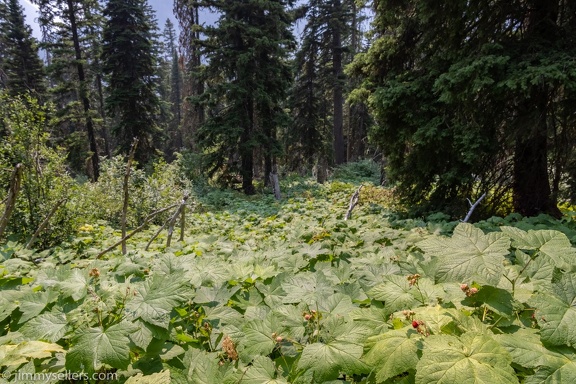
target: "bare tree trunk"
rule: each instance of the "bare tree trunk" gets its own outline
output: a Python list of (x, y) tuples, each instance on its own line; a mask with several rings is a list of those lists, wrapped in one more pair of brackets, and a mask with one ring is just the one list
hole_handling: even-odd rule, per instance
[(89, 100), (84, 68), (82, 61), (82, 57), (79, 39), (74, 6), (74, 2), (71, 0), (67, 0), (68, 10), (68, 14), (75, 52), (76, 64), (80, 86), (79, 92), (84, 111), (84, 116), (86, 120), (86, 126), (89, 142), (89, 147), (92, 154), (91, 156), (92, 172), (93, 170), (92, 179), (93, 181), (97, 181), (99, 177), (99, 162), (98, 151), (93, 121), (90, 115), (90, 100)]
[[(138, 139), (136, 137), (133, 142), (127, 163), (126, 170), (124, 177), (123, 186), (123, 207), (122, 212), (121, 223), (122, 239), (126, 238), (126, 227), (127, 213), (129, 198), (129, 181), (131, 170), (132, 161), (133, 161), (138, 143)], [(127, 253), (126, 242), (122, 240), (122, 253), (125, 254)]]
[(339, 18), (337, 16), (341, 14), (342, 8), (340, 0), (335, 0), (334, 5), (335, 9), (334, 14), (335, 15), (332, 27), (333, 48), (333, 76), (334, 80), (333, 97), (333, 135), (334, 157), (334, 161), (336, 165), (345, 163), (346, 159), (346, 151), (343, 132), (343, 88), (341, 79), (342, 75), (342, 58), (341, 35), (341, 28)]
[(16, 199), (18, 195), (20, 190), (22, 173), (23, 165), (18, 163), (12, 172), (8, 194), (8, 196), (6, 200), (4, 213), (0, 220), (0, 237), (1, 239), (9, 221), (11, 215), (16, 203)]
[[(552, 197), (548, 172), (548, 103), (550, 98), (548, 88), (544, 85), (533, 85), (530, 96), (520, 102), (518, 114), (518, 123), (519, 131), (516, 138), (514, 158), (514, 171), (513, 200), (515, 210), (522, 215), (529, 216), (546, 213), (559, 218), (561, 213)], [(553, 39), (557, 28), (556, 22), (558, 14), (558, 3), (545, 0), (532, 0), (526, 35), (526, 39), (544, 41)]]

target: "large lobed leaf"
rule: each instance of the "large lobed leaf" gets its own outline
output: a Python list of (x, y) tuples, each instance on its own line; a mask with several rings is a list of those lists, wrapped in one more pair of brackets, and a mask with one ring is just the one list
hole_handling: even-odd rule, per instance
[(169, 324), (171, 310), (186, 300), (185, 294), (187, 290), (185, 286), (185, 281), (182, 274), (174, 274), (172, 275), (154, 275), (143, 283), (137, 290), (134, 297), (126, 304), (126, 311), (134, 318), (139, 318), (151, 324), (167, 329)]
[(405, 329), (393, 330), (370, 338), (367, 343), (371, 347), (362, 360), (376, 371), (376, 378), (378, 382), (383, 382), (391, 378), (411, 370), (415, 370), (417, 364), (419, 360), (418, 351), (421, 348), (419, 340), (421, 336), (413, 329)]
[(507, 234), (512, 240), (512, 244), (515, 248), (527, 250), (538, 250), (540, 255), (547, 259), (550, 264), (560, 268), (570, 270), (574, 264), (576, 257), (576, 249), (572, 247), (569, 239), (565, 234), (554, 230), (536, 230), (523, 231), (517, 227), (501, 227), (501, 231)]
[(547, 290), (536, 294), (529, 300), (529, 304), (536, 308), (535, 317), (541, 328), (541, 337), (544, 342), (553, 345), (563, 345), (576, 346), (576, 274), (570, 273), (561, 274), (557, 273), (553, 278), (551, 291)]
[(486, 335), (475, 333), (465, 333), (460, 338), (449, 335), (434, 335), (427, 338), (422, 357), (416, 367), (416, 384), (460, 384), (464, 383), (493, 384), (514, 384), (519, 382), (511, 365), (512, 359), (509, 353), (493, 339)]
[(105, 330), (101, 328), (89, 328), (82, 331), (72, 339), (72, 347), (66, 355), (66, 368), (79, 372), (85, 370), (89, 372), (93, 372), (98, 370), (105, 364), (117, 369), (126, 369), (130, 361), (130, 341), (128, 337), (135, 329), (135, 326), (131, 323), (125, 321), (114, 325)]
[(468, 223), (460, 223), (455, 229), (452, 237), (447, 239), (438, 237), (431, 237), (417, 244), (426, 254), (436, 259), (436, 266), (435, 277), (438, 282), (464, 282), (475, 281), (484, 285), (497, 285), (503, 273), (505, 256), (509, 253), (510, 240), (505, 234), (493, 232), (486, 235), (479, 229)]
[(300, 370), (312, 372), (315, 382), (323, 382), (336, 379), (342, 371), (349, 375), (369, 372), (369, 367), (360, 359), (363, 352), (363, 344), (369, 331), (365, 327), (342, 318), (332, 318), (325, 323), (324, 337), (321, 342), (306, 345), (303, 350), (298, 366)]

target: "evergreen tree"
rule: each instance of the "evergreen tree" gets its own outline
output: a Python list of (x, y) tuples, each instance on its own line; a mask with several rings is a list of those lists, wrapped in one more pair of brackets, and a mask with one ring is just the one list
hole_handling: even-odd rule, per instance
[(102, 58), (104, 71), (108, 77), (108, 96), (106, 100), (107, 110), (117, 120), (113, 128), (120, 150), (124, 153), (128, 152), (134, 138), (139, 140), (135, 158), (141, 166), (149, 161), (154, 152), (154, 144), (153, 135), (158, 134), (157, 117), (160, 106), (157, 90), (156, 62), (153, 30), (155, 29), (151, 19), (151, 11), (145, 0), (109, 0), (104, 11), (107, 21), (104, 29)]
[(176, 42), (176, 34), (173, 23), (167, 18), (163, 35), (164, 39), (164, 61), (168, 69), (169, 74), (167, 77), (168, 84), (166, 87), (168, 92), (167, 103), (169, 104), (170, 116), (167, 126), (167, 132), (168, 140), (165, 152), (168, 157), (170, 157), (183, 146), (182, 133), (180, 129), (181, 117), (182, 117), (181, 108), (182, 77), (180, 72), (179, 59)]
[(44, 99), (46, 90), (44, 69), (38, 53), (36, 40), (32, 36), (31, 28), (25, 24), (24, 10), (20, 5), (18, 0), (3, 0), (0, 5), (0, 86), (7, 89), (10, 95), (16, 95), (30, 92), (34, 98)]
[(274, 159), (280, 152), (276, 131), (287, 123), (287, 117), (282, 104), (285, 100), (292, 76), (287, 59), (288, 54), (294, 43), (290, 28), (290, 19), (285, 8), (292, 3), (286, 1), (258, 0), (236, 1), (222, 0), (202, 2), (220, 12), (221, 16), (216, 26), (205, 28), (206, 37), (205, 52), (208, 63), (206, 70), (208, 87), (201, 98), (210, 108), (206, 121), (198, 130), (198, 142), (212, 173), (221, 172), (228, 175), (238, 173), (241, 177), (243, 191), (247, 194), (254, 194), (253, 177), (256, 164), (255, 151), (260, 152), (266, 178), (272, 170)]
[(203, 104), (191, 101), (197, 100), (200, 95), (204, 93), (203, 64), (201, 48), (202, 43), (201, 38), (200, 6), (199, 2), (193, 2), (186, 0), (174, 0), (174, 13), (177, 18), (180, 25), (180, 41), (179, 50), (181, 53), (178, 64), (182, 78), (182, 88), (181, 92), (182, 98), (180, 116), (181, 114), (180, 130), (182, 138), (182, 146), (194, 150), (195, 148), (194, 138), (197, 128), (203, 124), (205, 120), (205, 112)]
[(365, 76), (362, 93), (367, 94), (378, 123), (371, 135), (384, 149), (388, 160), (390, 177), (398, 186), (406, 202), (426, 210), (444, 210), (461, 216), (467, 209), (465, 198), (491, 191), (485, 213), (503, 213), (510, 197), (517, 212), (526, 215), (542, 213), (559, 214), (550, 182), (558, 183), (565, 168), (567, 153), (573, 152), (576, 105), (573, 101), (576, 87), (576, 44), (576, 14), (573, 2), (544, 0), (477, 2), (464, 1), (436, 2), (411, 0), (406, 2), (384, 1), (376, 2), (376, 41), (367, 54), (357, 57), (354, 69)]
[(97, 24), (99, 20), (96, 16), (99, 12), (99, 5), (97, 0), (74, 1), (70, 0), (36, 0), (40, 10), (40, 22), (46, 38), (44, 45), (50, 61), (48, 66), (53, 100), (58, 107), (55, 118), (59, 131), (60, 139), (68, 149), (69, 160), (74, 170), (81, 171), (84, 167), (84, 161), (87, 157), (86, 170), (91, 179), (95, 181), (99, 178), (99, 156), (96, 119), (97, 113), (94, 109), (96, 90), (94, 84), (92, 65), (94, 58), (87, 56), (87, 53), (97, 51), (98, 38), (94, 37), (95, 31), (99, 29)]
[[(346, 148), (345, 131), (351, 131), (351, 127), (358, 125), (355, 121), (358, 113), (367, 114), (359, 107), (344, 109), (344, 95), (349, 91), (348, 80), (343, 71), (344, 66), (349, 63), (359, 43), (358, 21), (362, 18), (361, 11), (364, 5), (359, 2), (350, 0), (333, 0), (327, 1), (309, 0), (303, 9), (306, 18), (301, 45), (295, 58), (296, 74), (295, 85), (291, 93), (291, 107), (295, 124), (294, 129), (288, 136), (288, 144), (295, 157), (292, 161), (302, 163), (298, 157), (302, 157), (306, 166), (318, 161), (320, 166), (328, 161), (335, 164), (343, 164), (348, 157)], [(348, 147), (357, 151), (357, 146), (350, 140), (362, 140), (361, 131), (355, 130), (353, 135), (348, 134)]]

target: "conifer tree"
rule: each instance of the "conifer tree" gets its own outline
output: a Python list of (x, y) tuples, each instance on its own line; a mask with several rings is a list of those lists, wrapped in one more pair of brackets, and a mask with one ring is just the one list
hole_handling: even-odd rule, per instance
[(168, 93), (167, 101), (169, 105), (170, 113), (170, 118), (167, 125), (167, 132), (168, 142), (166, 146), (166, 153), (170, 158), (174, 151), (181, 149), (183, 145), (182, 134), (180, 126), (182, 115), (181, 111), (182, 97), (182, 78), (179, 65), (179, 58), (176, 41), (176, 34), (173, 23), (167, 18), (163, 34), (164, 40), (164, 61), (169, 69), (167, 79), (169, 83), (167, 87)]
[[(345, 119), (344, 96), (349, 89), (348, 82), (343, 70), (345, 65), (349, 63), (358, 44), (359, 31), (357, 26), (361, 11), (364, 6), (361, 2), (349, 0), (331, 0), (327, 1), (309, 0), (304, 7), (306, 22), (302, 35), (302, 42), (295, 58), (296, 75), (294, 88), (291, 93), (291, 105), (294, 122), (294, 131), (288, 134), (288, 144), (296, 157), (292, 161), (299, 162), (298, 157), (302, 157), (306, 165), (311, 165), (317, 162), (322, 163), (343, 164), (347, 159), (345, 133), (347, 124), (349, 130), (358, 113), (362, 112), (361, 108), (347, 108), (348, 119)], [(348, 136), (348, 148), (357, 147), (349, 140), (358, 140), (359, 134)]]
[(67, 146), (73, 169), (80, 172), (84, 167), (84, 159), (89, 158), (85, 170), (94, 182), (99, 178), (99, 150), (95, 117), (98, 113), (93, 109), (95, 92), (91, 66), (94, 58), (87, 56), (88, 52), (96, 50), (93, 46), (98, 43), (98, 39), (91, 37), (88, 31), (93, 28), (98, 29), (96, 16), (99, 11), (98, 1), (92, 0), (73, 1), (69, 0), (34, 0), (41, 10), (39, 19), (47, 41), (43, 43), (50, 61), (48, 68), (53, 99), (58, 108), (55, 118), (60, 131), (60, 138)]
[(182, 93), (180, 130), (182, 138), (182, 146), (191, 150), (195, 150), (195, 131), (205, 122), (205, 113), (204, 104), (197, 102), (193, 102), (193, 100), (198, 100), (199, 95), (204, 94), (203, 64), (201, 46), (201, 38), (200, 3), (186, 0), (174, 0), (174, 13), (180, 25), (179, 49), (180, 55), (178, 66), (180, 70), (182, 78)]
[[(275, 156), (281, 154), (276, 130), (288, 122), (283, 106), (292, 77), (287, 60), (289, 51), (295, 45), (290, 30), (290, 20), (286, 8), (292, 2), (277, 0), (256, 0), (238, 1), (222, 0), (201, 2), (219, 11), (221, 16), (216, 26), (206, 28), (205, 54), (208, 61), (206, 72), (207, 89), (200, 97), (209, 108), (207, 119), (198, 131), (197, 140), (212, 174), (220, 172), (226, 175), (240, 174), (243, 192), (250, 195), (255, 192), (253, 181), (256, 162), (263, 161), (265, 177), (272, 171)], [(258, 159), (254, 156), (257, 150), (262, 155)]]
[(155, 149), (153, 135), (159, 134), (157, 116), (160, 106), (157, 90), (156, 60), (153, 33), (155, 26), (151, 17), (151, 11), (145, 0), (109, 0), (104, 11), (107, 21), (104, 29), (102, 59), (104, 72), (107, 76), (108, 84), (108, 96), (106, 100), (107, 109), (110, 115), (116, 119), (113, 129), (121, 152), (127, 153), (135, 137), (139, 140), (135, 158), (142, 166), (151, 159)]
[(490, 192), (477, 213), (509, 213), (510, 199), (515, 211), (524, 215), (550, 214), (559, 216), (554, 193), (566, 170), (566, 154), (574, 152), (576, 65), (575, 60), (576, 15), (574, 3), (562, 0), (544, 0), (476, 2), (464, 1), (438, 2), (411, 0), (406, 2), (380, 1), (375, 8), (375, 42), (367, 54), (358, 56), (354, 68), (365, 77), (361, 92), (367, 96), (378, 122), (370, 135), (383, 147), (387, 157), (389, 174), (407, 204), (422, 211), (441, 210), (462, 217), (468, 208), (466, 199)]
[(44, 67), (39, 57), (36, 40), (32, 36), (31, 28), (25, 24), (24, 11), (17, 0), (3, 0), (0, 5), (0, 86), (6, 88), (11, 95), (23, 94), (29, 92), (35, 98), (44, 99), (46, 90)]

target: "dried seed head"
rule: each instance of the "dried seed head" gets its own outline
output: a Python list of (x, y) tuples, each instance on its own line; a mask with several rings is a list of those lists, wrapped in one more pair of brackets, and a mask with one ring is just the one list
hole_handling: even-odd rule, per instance
[(228, 335), (223, 339), (222, 344), (222, 350), (230, 360), (238, 360), (238, 355), (237, 351), (233, 342)]

